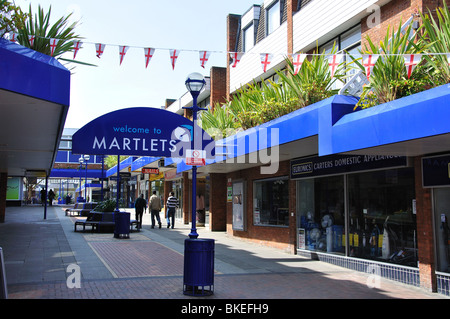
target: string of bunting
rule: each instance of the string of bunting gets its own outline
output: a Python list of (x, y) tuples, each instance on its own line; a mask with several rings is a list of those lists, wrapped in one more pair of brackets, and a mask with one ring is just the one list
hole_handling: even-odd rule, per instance
[[(167, 49), (147, 47), (137, 47), (122, 45), (109, 45), (102, 43), (83, 42), (80, 39), (73, 42), (73, 57), (74, 61), (83, 44), (95, 44), (95, 51), (97, 58), (101, 58), (107, 46), (119, 46), (119, 64), (121, 65), (129, 48), (140, 48), (144, 50), (145, 66), (147, 68), (156, 50), (168, 50), (171, 64), (173, 71), (175, 68), (176, 62), (179, 57), (181, 51), (196, 51), (199, 55), (200, 66), (204, 68), (209, 59), (211, 53), (228, 53), (232, 61), (230, 66), (233, 68), (237, 67), (244, 54), (250, 54), (243, 52), (236, 52), (197, 50), (189, 50)], [(423, 55), (445, 55), (450, 67), (450, 53), (434, 53), (432, 54), (389, 54), (390, 55), (399, 55), (403, 56), (409, 79), (413, 70), (420, 62)], [(362, 62), (366, 72), (367, 78), (369, 78), (378, 59), (388, 54), (361, 54)], [(346, 53), (338, 53), (336, 54), (327, 54), (331, 75), (333, 77), (338, 67), (344, 59)], [(319, 54), (310, 54), (299, 53), (288, 55), (292, 57), (292, 61), (294, 68), (294, 74), (298, 73), (306, 57)], [(267, 72), (268, 68), (272, 62), (274, 54), (270, 53), (249, 53), (252, 54), (259, 54), (263, 73)], [(52, 38), (47, 38), (41, 37), (50, 41), (51, 55), (53, 55), (60, 39)], [(17, 42), (18, 33), (11, 33), (8, 39), (12, 42)], [(35, 35), (29, 35), (30, 48), (34, 45)]]

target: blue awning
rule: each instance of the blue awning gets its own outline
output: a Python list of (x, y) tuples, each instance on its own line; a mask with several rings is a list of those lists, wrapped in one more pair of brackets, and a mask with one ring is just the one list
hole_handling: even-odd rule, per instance
[(386, 155), (413, 156), (449, 151), (450, 139), (450, 110), (449, 106), (450, 96), (450, 85), (446, 84), (435, 88), (367, 109), (348, 113), (338, 120), (326, 131), (320, 131), (320, 150), (319, 155), (325, 155), (343, 153), (352, 153)]
[[(83, 178), (83, 180), (86, 176), (86, 172), (83, 168), (83, 170), (75, 169), (52, 169), (52, 170), (49, 177), (52, 178)], [(87, 169), (87, 178), (91, 179), (95, 178), (96, 179), (102, 178), (102, 170)], [(107, 177), (106, 176), (106, 171), (104, 171), (103, 174), (103, 178)]]
[(0, 157), (0, 170), (5, 171), (10, 175), (23, 176), (45, 176), (51, 171), (55, 159), (68, 110), (70, 99), (70, 72), (54, 58), (14, 43), (4, 39), (0, 39), (0, 108), (2, 112), (0, 119), (0, 145), (5, 145), (1, 150), (9, 155)]

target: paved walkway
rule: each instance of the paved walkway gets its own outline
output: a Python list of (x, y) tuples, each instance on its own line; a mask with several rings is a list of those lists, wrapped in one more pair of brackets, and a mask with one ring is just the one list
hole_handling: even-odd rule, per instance
[[(56, 206), (48, 208), (47, 219), (43, 220), (43, 207), (27, 207), (7, 208), (5, 223), (0, 224), (0, 244), (4, 255), (9, 299), (131, 299), (135, 298), (152, 299), (189, 299), (191, 303), (200, 300), (217, 300), (304, 299), (450, 299), (439, 294), (426, 292), (422, 289), (382, 279), (378, 288), (368, 288), (368, 274), (360, 273), (318, 261), (314, 261), (230, 237), (225, 232), (211, 232), (202, 227), (198, 228), (199, 238), (215, 238), (215, 256), (214, 295), (200, 298), (183, 295), (184, 240), (190, 231), (189, 226), (177, 224), (175, 229), (167, 229), (164, 221), (162, 229), (150, 229), (149, 214), (144, 215), (144, 230), (130, 234), (130, 239), (115, 239), (112, 234), (74, 232), (74, 217), (65, 217), (64, 208)], [(75, 284), (73, 266), (81, 271), (80, 287), (69, 288)]]

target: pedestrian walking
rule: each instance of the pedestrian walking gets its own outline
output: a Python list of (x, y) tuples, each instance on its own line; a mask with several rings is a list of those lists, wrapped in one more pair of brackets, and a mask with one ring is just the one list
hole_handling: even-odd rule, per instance
[(142, 228), (142, 222), (143, 214), (146, 209), (147, 203), (145, 199), (143, 194), (141, 194), (140, 197), (137, 198), (135, 202), (135, 215), (138, 225), (137, 223), (137, 228), (140, 229)]
[(49, 206), (52, 206), (53, 202), (54, 199), (56, 195), (55, 194), (51, 188), (48, 194), (49, 204)]
[(152, 224), (151, 228), (154, 228), (155, 224), (155, 217), (159, 225), (159, 228), (161, 228), (161, 224), (160, 215), (159, 216), (161, 209), (161, 202), (160, 198), (156, 195), (156, 191), (153, 191), (153, 195), (150, 197), (149, 208), (151, 212), (151, 216)]
[(41, 203), (43, 207), (45, 205), (47, 198), (47, 193), (45, 189), (42, 189), (40, 192)]
[[(169, 228), (171, 226), (172, 230), (174, 228), (175, 218), (175, 209), (178, 208), (178, 200), (174, 195), (174, 191), (170, 192), (170, 196), (168, 197), (166, 205), (167, 209), (167, 215), (168, 221), (167, 228)], [(172, 224), (170, 225), (170, 219), (172, 220)]]

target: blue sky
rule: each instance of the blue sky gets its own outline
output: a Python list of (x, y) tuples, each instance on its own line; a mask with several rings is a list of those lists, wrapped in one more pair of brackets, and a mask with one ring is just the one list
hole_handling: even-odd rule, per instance
[[(75, 32), (84, 38), (85, 43), (77, 56), (77, 60), (96, 64), (96, 67), (76, 65), (71, 78), (71, 102), (65, 128), (79, 128), (101, 115), (122, 108), (144, 106), (159, 107), (165, 104), (166, 98), (179, 99), (186, 91), (184, 82), (188, 74), (197, 71), (208, 77), (210, 66), (226, 66), (226, 19), (228, 14), (242, 14), (254, 4), (260, 4), (263, 0), (189, 0), (156, 1), (152, 0), (131, 0), (126, 2), (117, 0), (41, 0), (37, 1), (23, 0), (14, 0), (26, 12), (30, 3), (34, 9), (40, 4), (46, 11), (51, 4), (52, 12), (52, 21), (73, 11), (73, 20), (81, 21)], [(220, 51), (224, 53), (212, 53), (205, 69), (201, 68), (198, 55), (198, 50)], [(156, 51), (146, 70), (143, 47), (154, 47)], [(171, 64), (168, 49), (182, 50), (173, 71)], [(119, 45), (130, 46), (121, 66), (119, 66)], [(106, 44), (104, 53), (99, 60), (96, 56), (94, 43), (102, 43)], [(73, 58), (71, 53), (67, 58)]]

